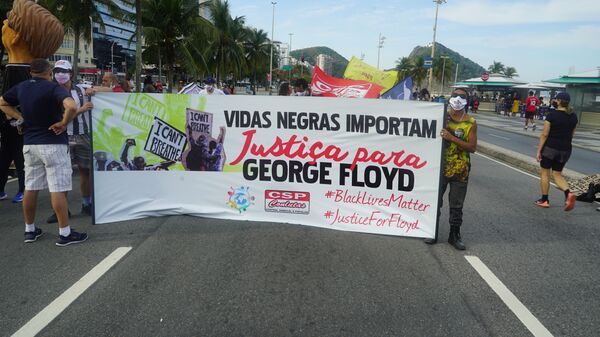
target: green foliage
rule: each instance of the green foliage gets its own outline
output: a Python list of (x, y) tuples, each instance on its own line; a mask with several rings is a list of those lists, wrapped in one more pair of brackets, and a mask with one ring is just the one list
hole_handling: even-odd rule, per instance
[(141, 8), (143, 26), (142, 30), (145, 41), (144, 60), (156, 60), (160, 59), (166, 70), (170, 91), (174, 86), (174, 70), (179, 66), (189, 73), (196, 74), (206, 69), (206, 64), (203, 54), (206, 40), (203, 33), (208, 26), (198, 15), (199, 5), (197, 0), (143, 0)]
[(517, 77), (519, 76), (516, 69), (513, 67), (507, 66), (504, 72), (504, 75), (510, 78)]
[(491, 73), (496, 73), (503, 74), (505, 71), (505, 66), (502, 62), (496, 61), (494, 60), (492, 64), (488, 67), (488, 71)]
[[(449, 72), (451, 73), (450, 78), (454, 77), (456, 64), (458, 64), (459, 71), (457, 80), (459, 81), (474, 77), (479, 77), (485, 70), (482, 66), (465, 57), (449, 48), (448, 48), (441, 44), (436, 42), (436, 55), (445, 55), (450, 58), (446, 62), (450, 61), (454, 68)], [(418, 56), (425, 57), (429, 57), (431, 54), (431, 47), (416, 46), (410, 54), (409, 58), (413, 59)]]
[(312, 64), (316, 64), (316, 59), (319, 54), (322, 54), (330, 56), (333, 58), (333, 66), (332, 75), (333, 77), (342, 78), (349, 61), (339, 54), (330, 48), (322, 46), (314, 47), (295, 50), (291, 52), (291, 56), (296, 59), (300, 60), (303, 55), (306, 61)]

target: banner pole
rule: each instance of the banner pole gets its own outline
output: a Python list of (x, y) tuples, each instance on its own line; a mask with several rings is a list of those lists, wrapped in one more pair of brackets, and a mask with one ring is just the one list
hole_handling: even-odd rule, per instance
[[(438, 202), (436, 216), (435, 238), (436, 242), (438, 239), (439, 227), (439, 223), (441, 212), (441, 208), (440, 206), (443, 200), (443, 196), (441, 192), (443, 175), (445, 162), (444, 159), (444, 155), (446, 147), (446, 144), (442, 138), (442, 145), (440, 155), (441, 160), (440, 161), (441, 164), (439, 177), (438, 180)], [(448, 104), (444, 102), (443, 109), (444, 109), (443, 114), (443, 128), (445, 128), (447, 124), (448, 118)]]
[[(95, 186), (94, 181), (95, 181), (94, 177), (95, 175), (93, 151), (94, 147), (94, 142), (93, 140), (94, 138), (93, 116), (95, 108), (90, 113), (90, 118), (89, 122), (90, 126), (90, 162), (91, 160), (90, 167), (90, 177), (91, 175), (90, 187), (91, 191), (90, 195), (92, 202), (92, 225), (96, 225), (96, 221), (95, 208), (96, 204), (95, 195)], [(90, 102), (92, 101), (92, 97), (90, 97)]]

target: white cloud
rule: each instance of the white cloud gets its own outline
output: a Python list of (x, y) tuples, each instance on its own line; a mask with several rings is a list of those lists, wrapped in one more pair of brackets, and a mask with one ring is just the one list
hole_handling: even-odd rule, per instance
[(468, 0), (457, 1), (440, 6), (439, 18), (458, 23), (470, 25), (496, 25), (567, 22), (598, 22), (600, 15), (600, 0), (540, 0), (518, 1)]

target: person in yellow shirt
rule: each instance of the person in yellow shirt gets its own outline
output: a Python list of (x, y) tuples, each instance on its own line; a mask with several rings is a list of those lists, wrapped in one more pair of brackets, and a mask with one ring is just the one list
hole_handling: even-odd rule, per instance
[[(444, 158), (444, 162), (442, 182), (440, 192), (442, 201), (446, 190), (449, 185), (449, 221), (451, 228), (448, 242), (459, 250), (466, 250), (459, 231), (463, 221), (463, 206), (466, 195), (471, 164), (470, 163), (470, 153), (476, 152), (477, 142), (477, 125), (474, 118), (468, 115), (466, 110), (468, 99), (468, 93), (463, 89), (455, 89), (449, 101), (449, 119), (446, 127), (441, 130), (440, 135), (446, 143)], [(431, 244), (437, 243), (437, 239), (426, 239), (424, 243)], [(438, 216), (442, 206), (441, 202), (438, 209)]]
[(519, 114), (520, 114), (520, 97), (517, 95), (516, 94), (513, 101), (512, 112), (512, 117), (514, 117)]

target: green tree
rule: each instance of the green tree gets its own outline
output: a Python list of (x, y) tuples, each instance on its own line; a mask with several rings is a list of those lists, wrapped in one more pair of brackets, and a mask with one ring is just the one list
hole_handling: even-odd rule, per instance
[(413, 79), (413, 83), (417, 84), (417, 87), (421, 88), (421, 84), (426, 77), (427, 75), (427, 71), (424, 67), (424, 58), (420, 56), (417, 57), (413, 59), (412, 58), (412, 62), (410, 70), (410, 75)]
[(115, 0), (86, 0), (72, 1), (50, 0), (39, 0), (38, 3), (49, 10), (52, 13), (62, 22), (67, 32), (74, 36), (73, 74), (73, 78), (77, 79), (79, 74), (78, 70), (79, 50), (79, 43), (82, 36), (85, 42), (91, 43), (91, 37), (92, 29), (90, 20), (96, 23), (100, 24), (101, 29), (105, 29), (104, 22), (96, 5), (102, 5), (108, 8), (111, 15), (119, 19), (125, 18), (127, 14), (117, 5)]
[(135, 58), (136, 62), (135, 69), (135, 74), (136, 92), (141, 92), (141, 83), (142, 59), (142, 30), (143, 24), (142, 19), (141, 0), (135, 0), (135, 12), (136, 32), (135, 36), (136, 42), (136, 54)]
[(209, 38), (209, 45), (207, 49), (207, 59), (209, 63), (209, 70), (214, 71), (217, 79), (221, 78), (229, 74), (233, 74), (240, 77), (246, 66), (246, 59), (244, 51), (244, 43), (247, 37), (248, 29), (244, 26), (245, 20), (244, 16), (232, 18), (228, 0), (213, 0), (209, 5), (210, 14), (211, 20), (214, 25)]
[(516, 69), (513, 67), (507, 66), (504, 71), (504, 75), (509, 78), (517, 77), (519, 76)]
[(269, 62), (270, 52), (270, 42), (267, 35), (267, 32), (253, 28), (247, 33), (247, 38), (244, 44), (245, 51), (245, 55), (248, 66), (252, 71), (252, 82), (253, 94), (256, 94), (257, 72), (261, 69), (267, 66)]
[(446, 84), (452, 77), (452, 69), (454, 68), (454, 64), (450, 58), (446, 58), (445, 61), (440, 57), (435, 57), (433, 64), (433, 75), (436, 80), (440, 82), (444, 81)]
[(494, 60), (492, 64), (488, 67), (488, 71), (491, 73), (496, 73), (503, 74), (505, 70), (505, 66), (502, 62), (498, 62)]
[(398, 76), (397, 81), (401, 81), (408, 76), (410, 76), (411, 70), (413, 66), (412, 67), (412, 62), (410, 58), (406, 57), (402, 57), (402, 58), (396, 61), (396, 65), (395, 69), (398, 73)]
[(206, 45), (203, 32), (210, 29), (206, 21), (199, 16), (199, 4), (197, 0), (142, 0), (141, 8), (142, 20), (142, 31), (145, 41), (145, 49), (143, 53), (144, 58), (164, 65), (170, 93), (174, 89), (174, 72), (178, 64), (189, 72), (198, 73), (206, 70), (206, 63), (203, 57), (204, 48)]

